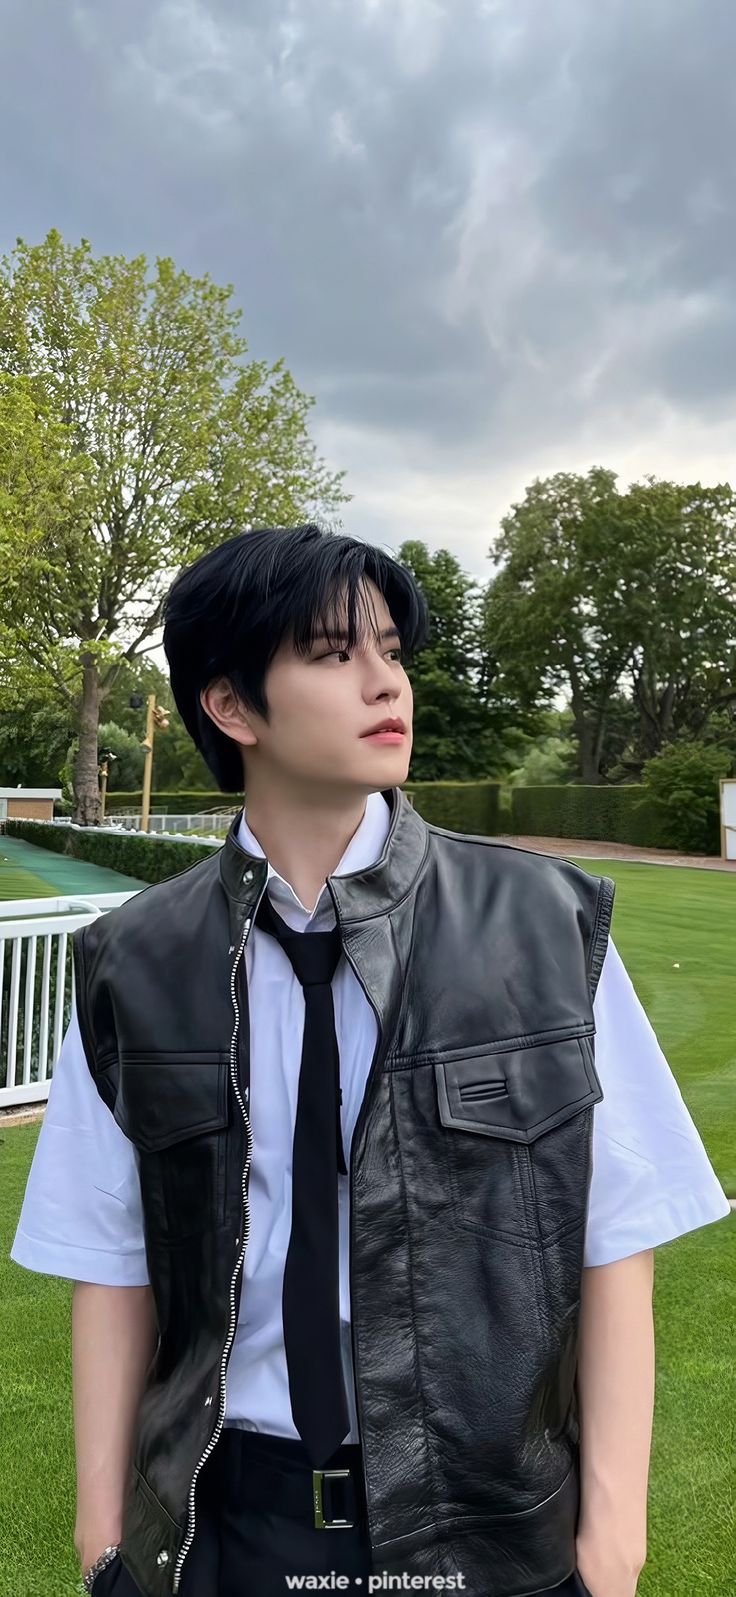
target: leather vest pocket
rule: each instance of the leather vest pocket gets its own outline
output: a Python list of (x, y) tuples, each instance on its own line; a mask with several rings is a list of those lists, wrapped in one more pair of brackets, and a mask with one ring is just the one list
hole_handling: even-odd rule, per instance
[(167, 1241), (185, 1241), (225, 1224), (227, 1196), (227, 1129), (229, 1121), (229, 1054), (222, 1052), (201, 1052), (186, 1054), (128, 1054), (122, 1057), (116, 1118), (138, 1151), (142, 1199), (146, 1230)]
[(456, 1217), (461, 1225), (489, 1236), (529, 1243), (551, 1240), (580, 1223), (585, 1213), (585, 1194), (581, 1188), (588, 1160), (591, 1118), (583, 1112), (604, 1097), (593, 1065), (593, 1028), (577, 1026), (531, 1037), (516, 1047), (497, 1042), (481, 1050), (458, 1052), (434, 1062), (439, 1116), (446, 1133), (445, 1142)]

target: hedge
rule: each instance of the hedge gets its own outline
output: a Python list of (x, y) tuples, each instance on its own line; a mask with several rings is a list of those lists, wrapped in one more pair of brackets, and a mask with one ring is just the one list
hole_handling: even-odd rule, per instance
[(9, 819), (4, 825), (8, 835), (22, 838), (38, 846), (110, 869), (151, 884), (170, 878), (211, 855), (213, 847), (222, 847), (222, 839), (215, 839), (210, 843), (200, 840), (196, 842), (153, 834), (78, 826), (73, 823), (58, 825), (48, 822)]
[[(498, 817), (501, 792), (500, 782), (487, 780), (479, 782), (410, 782), (405, 785), (405, 792), (416, 795), (417, 806), (429, 821), (447, 828), (472, 832), (493, 831)], [(150, 813), (160, 815), (203, 814), (219, 808), (235, 810), (244, 804), (244, 794), (225, 794), (211, 790), (173, 792), (159, 789), (151, 794)], [(140, 813), (142, 806), (142, 792), (132, 790), (106, 794), (106, 815), (122, 812)], [(72, 805), (67, 802), (55, 805), (57, 813), (71, 813)]]
[[(451, 829), (481, 834), (493, 833), (498, 819), (500, 784), (493, 781), (478, 782), (415, 782), (405, 784), (405, 792), (415, 795), (415, 806), (429, 822)], [(238, 809), (244, 802), (244, 794), (222, 794), (216, 790), (183, 792), (157, 791), (151, 795), (151, 814), (199, 814), (218, 808)], [(142, 807), (142, 791), (120, 792), (106, 795), (106, 814), (123, 811), (139, 812)]]
[[(646, 783), (617, 786), (568, 784), (505, 788), (496, 780), (475, 782), (409, 782), (404, 789), (425, 821), (447, 830), (477, 836), (524, 836), (573, 838), (617, 842), (641, 847), (668, 848), (673, 846), (667, 831), (667, 814), (656, 808)], [(150, 882), (167, 879), (207, 856), (222, 840), (207, 841), (40, 822), (7, 821), (7, 833)], [(155, 808), (172, 813), (196, 813), (220, 805), (236, 808), (243, 804), (243, 795), (225, 795), (210, 791), (186, 793), (155, 793)], [(123, 808), (140, 808), (140, 793), (113, 795)], [(719, 856), (720, 841), (713, 830), (713, 846), (698, 851)]]
[(462, 782), (417, 782), (405, 784), (404, 791), (413, 798), (415, 808), (428, 823), (452, 831), (483, 836), (498, 835), (500, 819), (500, 784), (496, 781)]
[(666, 824), (655, 808), (646, 785), (637, 783), (618, 786), (576, 784), (529, 786), (517, 787), (511, 790), (510, 828), (513, 835), (585, 839), (625, 843), (641, 847), (666, 848), (671, 845), (665, 829)]
[[(106, 867), (149, 883), (159, 882), (179, 873), (211, 854), (212, 848), (222, 846), (222, 839), (190, 841), (182, 837), (83, 826), (11, 819), (6, 822), (7, 833), (51, 850)], [(416, 783), (405, 790), (413, 795), (415, 806), (427, 821), (451, 830), (487, 836), (496, 830), (499, 796), (498, 783)], [(178, 806), (169, 813), (186, 813), (192, 794), (156, 794), (157, 799), (178, 800)], [(199, 793), (194, 813), (198, 813), (199, 802), (214, 795)], [(236, 805), (244, 803), (241, 796), (233, 798)]]

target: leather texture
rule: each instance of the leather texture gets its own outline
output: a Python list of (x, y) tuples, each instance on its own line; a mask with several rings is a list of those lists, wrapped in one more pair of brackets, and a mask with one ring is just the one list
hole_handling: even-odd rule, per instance
[(123, 1573), (120, 1552), (111, 1561), (95, 1578), (92, 1585), (91, 1597), (114, 1597), (118, 1597), (121, 1572)]
[[(390, 789), (391, 824), (383, 855), (372, 868), (329, 880), (344, 951), (378, 1018), (378, 1041), (351, 1147), (351, 1290), (355, 1376), (372, 1554), (376, 1572), (464, 1576), (466, 1597), (520, 1597), (563, 1583), (573, 1573), (579, 1497), (579, 1437), (575, 1385), (581, 1278), (590, 1177), (593, 1105), (604, 1097), (595, 1071), (593, 1002), (608, 940), (615, 884), (568, 861), (487, 838), (455, 834), (424, 822), (399, 789)], [(122, 1558), (146, 1597), (176, 1593), (196, 1527), (197, 1475), (221, 1435), (227, 1363), (240, 1303), (250, 1164), (248, 995), (242, 951), (266, 882), (266, 862), (240, 848), (236, 816), (222, 850), (177, 876), (152, 887), (73, 934), (78, 1012), (88, 1063), (101, 1096), (138, 1149), (148, 1265), (159, 1321), (159, 1346), (139, 1413), (122, 1536)]]

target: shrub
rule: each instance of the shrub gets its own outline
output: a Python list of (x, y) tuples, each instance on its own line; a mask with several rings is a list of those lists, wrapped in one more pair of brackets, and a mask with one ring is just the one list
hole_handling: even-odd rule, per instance
[(734, 761), (728, 750), (718, 746), (696, 741), (669, 745), (645, 764), (642, 777), (647, 784), (650, 804), (654, 805), (660, 817), (662, 841), (661, 846), (694, 853), (720, 854), (720, 804), (719, 779), (733, 774)]

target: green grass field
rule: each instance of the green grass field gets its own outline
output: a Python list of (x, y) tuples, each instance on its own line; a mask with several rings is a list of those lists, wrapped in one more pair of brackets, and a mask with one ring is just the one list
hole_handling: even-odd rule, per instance
[(15, 899), (48, 898), (134, 890), (148, 885), (139, 880), (102, 866), (29, 843), (23, 839), (2, 834), (0, 838), (0, 902), (8, 902)]
[(0, 861), (0, 901), (24, 900), (39, 897), (55, 897), (58, 891), (34, 873), (24, 868), (4, 865)]
[[(657, 1337), (657, 1387), (649, 1499), (649, 1555), (638, 1586), (638, 1597), (730, 1597), (736, 1592), (735, 1473), (736, 1366), (733, 1328), (736, 1321), (735, 1215), (664, 1245), (655, 1252), (655, 1313)], [(3, 1128), (0, 1121), (0, 1340), (5, 1353), (0, 1434), (0, 1593), (9, 1597), (72, 1597), (78, 1577), (73, 1542), (75, 1497), (70, 1338), (71, 1282), (25, 1272), (8, 1258), (39, 1127)], [(726, 873), (584, 859), (583, 868), (612, 877), (618, 885), (612, 932), (726, 1192), (736, 1198), (736, 880)]]

